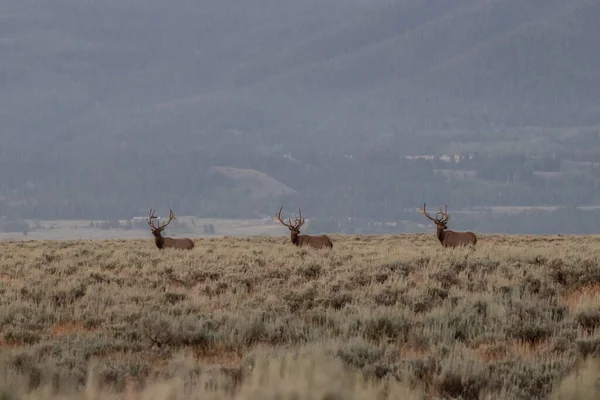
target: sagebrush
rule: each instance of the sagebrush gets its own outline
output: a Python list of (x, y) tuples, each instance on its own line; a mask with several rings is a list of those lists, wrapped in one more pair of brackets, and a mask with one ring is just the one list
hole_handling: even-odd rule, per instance
[(433, 234), (378, 236), (332, 236), (334, 249), (296, 248), (287, 237), (196, 239), (193, 250), (158, 249), (151, 240), (3, 242), (0, 257), (0, 344), (3, 358), (2, 383), (6, 397), (29, 394), (30, 398), (64, 398), (83, 390), (88, 397), (253, 399), (258, 398), (425, 398), (500, 399), (570, 398), (575, 390), (582, 396), (596, 396), (598, 372), (593, 360), (600, 356), (600, 238), (593, 237), (481, 235), (476, 248), (443, 248)]

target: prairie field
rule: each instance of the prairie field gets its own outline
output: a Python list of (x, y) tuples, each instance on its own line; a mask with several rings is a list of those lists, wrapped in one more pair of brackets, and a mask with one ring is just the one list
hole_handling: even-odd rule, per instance
[[(136, 228), (128, 230), (117, 228), (102, 229), (89, 227), (90, 220), (24, 220), (31, 228), (39, 223), (39, 228), (30, 230), (25, 237), (22, 232), (6, 232), (0, 231), (0, 241), (47, 240), (110, 240), (151, 238), (150, 230), (144, 225), (143, 229)], [(186, 224), (186, 229), (174, 227), (170, 229), (167, 236), (176, 237), (183, 237), (187, 236), (191, 238), (206, 237), (202, 229), (203, 224), (213, 224), (217, 231), (214, 237), (231, 236), (251, 236), (255, 235), (264, 236), (279, 235), (288, 232), (287, 228), (283, 227), (278, 223), (265, 223), (259, 219), (234, 219), (212, 218), (199, 218), (191, 216), (177, 216), (177, 221)], [(125, 225), (126, 220), (120, 220), (120, 224)]]
[(432, 233), (376, 236), (331, 236), (334, 246), (332, 251), (293, 247), (288, 237), (198, 238), (192, 251), (158, 250), (151, 239), (0, 242), (0, 399), (321, 399), (593, 399), (600, 397), (600, 236), (527, 236), (481, 235), (476, 248), (445, 249)]

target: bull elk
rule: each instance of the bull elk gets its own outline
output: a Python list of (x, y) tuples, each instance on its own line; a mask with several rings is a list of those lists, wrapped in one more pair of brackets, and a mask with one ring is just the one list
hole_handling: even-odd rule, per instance
[(167, 222), (160, 225), (158, 227), (154, 225), (153, 220), (159, 218), (154, 215), (154, 211), (150, 209), (147, 222), (150, 227), (155, 240), (156, 246), (160, 249), (166, 248), (185, 249), (192, 249), (194, 246), (194, 242), (187, 238), (177, 238), (163, 237), (161, 233), (172, 221), (172, 220), (176, 219), (171, 209), (169, 219)]
[(477, 236), (472, 232), (457, 232), (447, 229), (447, 224), (451, 217), (447, 212), (447, 206), (445, 206), (445, 211), (439, 210), (436, 214), (436, 218), (432, 218), (426, 211), (426, 205), (425, 202), (423, 208), (418, 211), (424, 215), (435, 223), (437, 228), (437, 237), (444, 247), (452, 247), (474, 245), (477, 243)]
[(297, 246), (310, 246), (317, 249), (324, 248), (332, 248), (333, 244), (327, 235), (300, 235), (300, 227), (305, 223), (299, 207), (299, 217), (292, 223), (291, 219), (288, 219), (288, 223), (285, 223), (281, 218), (281, 213), (283, 206), (276, 215), (277, 220), (285, 226), (288, 227), (291, 233), (291, 242)]

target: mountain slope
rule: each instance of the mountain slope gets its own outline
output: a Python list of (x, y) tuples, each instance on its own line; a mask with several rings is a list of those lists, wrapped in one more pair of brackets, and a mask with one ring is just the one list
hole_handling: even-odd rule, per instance
[[(373, 166), (386, 154), (386, 177), (404, 174), (398, 155), (446, 150), (423, 132), (442, 129), (447, 137), (468, 129), (486, 134), (494, 129), (535, 126), (587, 128), (600, 124), (600, 24), (600, 4), (591, 0), (395, 0), (309, 0), (201, 1), (67, 0), (56, 2), (0, 0), (0, 195), (20, 199), (32, 196), (54, 205), (27, 211), (32, 215), (85, 215), (85, 209), (104, 216), (121, 207), (121, 215), (134, 211), (149, 198), (188, 210), (226, 215), (233, 206), (223, 206), (231, 197), (240, 202), (236, 216), (257, 206), (238, 200), (241, 189), (209, 171), (217, 164), (261, 172), (294, 189), (290, 194), (318, 204), (342, 201), (367, 207), (371, 202), (385, 197), (386, 204), (393, 204), (389, 182), (376, 180), (376, 170), (356, 160), (373, 160)], [(359, 178), (365, 187), (350, 188)]]
[(587, 125), (597, 123), (599, 118), (595, 110), (600, 98), (600, 75), (592, 73), (600, 64), (600, 58), (595, 50), (600, 36), (598, 25), (588, 16), (600, 14), (599, 4), (589, 1), (547, 1), (521, 2), (517, 0), (507, 0), (500, 2), (480, 2), (459, 6), (408, 31), (398, 27), (397, 33), (375, 43), (303, 68), (295, 69), (264, 83), (267, 92), (276, 91), (296, 94), (300, 102), (346, 100), (345, 111), (356, 109), (362, 98), (369, 103), (370, 110), (360, 115), (365, 118), (382, 113), (393, 119), (393, 114), (438, 124), (452, 118), (472, 127), (483, 124), (529, 125), (580, 124), (585, 116)]
[[(236, 0), (226, 7), (215, 1), (167, 3), (163, 0), (147, 2), (79, 2), (41, 3), (33, 9), (4, 0), (2, 4), (3, 39), (0, 43), (0, 81), (4, 89), (0, 96), (0, 113), (7, 131), (40, 139), (50, 136), (60, 141), (99, 130), (133, 135), (133, 140), (171, 130), (185, 134), (191, 130), (214, 129), (273, 129), (269, 124), (288, 119), (327, 126), (329, 130), (346, 130), (330, 117), (360, 119), (361, 125), (376, 124), (380, 117), (402, 123), (424, 123), (442, 126), (450, 119), (459, 125), (515, 124), (534, 125), (596, 123), (595, 111), (600, 95), (598, 43), (600, 32), (594, 16), (600, 15), (599, 5), (590, 0), (481, 1), (469, 0), (420, 2), (412, 1), (363, 3), (267, 1), (261, 0), (250, 5)], [(177, 103), (190, 98), (192, 114), (178, 114)], [(251, 124), (252, 115), (262, 115), (260, 123)], [(155, 113), (161, 103), (172, 108)]]

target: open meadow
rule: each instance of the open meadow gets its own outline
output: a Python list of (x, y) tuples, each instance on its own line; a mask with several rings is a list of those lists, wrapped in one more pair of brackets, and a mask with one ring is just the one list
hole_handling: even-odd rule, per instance
[(196, 238), (193, 250), (158, 250), (152, 239), (0, 242), (0, 399), (43, 399), (393, 399), (450, 398), (477, 399), (600, 398), (600, 236), (524, 236), (482, 235), (475, 249), (444, 249), (433, 233), (375, 236), (330, 236), (334, 244), (332, 251), (293, 247), (288, 235), (278, 237)]
[[(126, 230), (112, 227), (107, 229), (89, 228), (90, 220), (24, 220), (31, 227), (39, 226), (29, 231), (26, 236), (21, 232), (6, 232), (0, 231), (0, 241), (47, 240), (95, 240), (118, 239), (141, 239), (151, 237), (150, 230), (146, 224), (145, 217), (142, 227)], [(199, 218), (187, 216), (177, 216), (177, 222), (185, 224), (185, 230), (178, 227), (170, 227), (168, 236), (175, 237), (182, 236), (194, 238), (207, 236), (202, 229), (204, 224), (213, 224), (216, 229), (216, 234), (210, 235), (219, 237), (227, 235), (234, 236), (243, 236), (260, 235), (264, 236), (279, 235), (288, 231), (277, 222), (270, 221), (266, 223), (258, 219), (231, 219), (209, 218)], [(121, 227), (125, 224), (127, 220), (120, 220)]]

